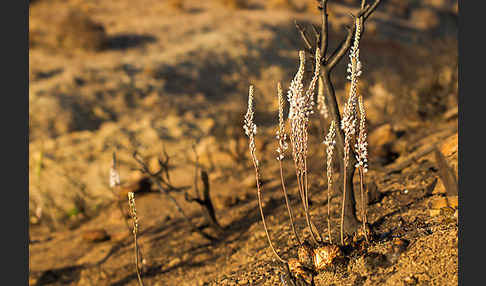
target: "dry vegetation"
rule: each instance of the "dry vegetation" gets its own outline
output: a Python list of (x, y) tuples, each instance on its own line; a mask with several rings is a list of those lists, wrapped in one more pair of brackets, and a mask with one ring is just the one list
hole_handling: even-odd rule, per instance
[[(129, 1), (77, 1), (39, 0), (30, 3), (29, 169), (30, 285), (457, 285), (457, 160), (457, 45), (455, 21), (457, 1), (383, 1), (373, 8), (358, 1), (169, 1), (144, 0), (136, 5)], [(327, 25), (320, 13), (327, 10)], [(246, 131), (241, 130), (246, 112)]]

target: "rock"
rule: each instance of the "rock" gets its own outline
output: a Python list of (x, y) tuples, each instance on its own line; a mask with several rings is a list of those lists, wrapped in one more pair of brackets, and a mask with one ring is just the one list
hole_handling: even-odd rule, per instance
[(240, 279), (242, 280), (238, 280), (238, 285), (248, 285), (249, 283), (247, 279)]
[(410, 21), (415, 24), (418, 29), (427, 30), (435, 28), (439, 25), (440, 21), (440, 19), (437, 13), (434, 9), (428, 8), (417, 8), (411, 12)]
[(453, 209), (458, 207), (458, 196), (450, 196), (446, 197), (434, 197), (429, 201), (428, 205), (430, 209), (430, 214), (431, 216), (435, 216), (439, 215), (444, 208), (453, 208)]
[(446, 207), (448, 206), (448, 202), (446, 197), (432, 197), (428, 204), (429, 208), (439, 210), (444, 207)]
[(119, 232), (118, 232), (111, 235), (111, 240), (114, 241), (118, 242), (123, 240), (127, 239), (130, 234), (127, 230)]
[(401, 254), (406, 251), (407, 248), (409, 244), (409, 240), (399, 238), (395, 238), (393, 241), (388, 253), (387, 254), (387, 259), (393, 264), (397, 262)]
[(432, 218), (433, 217), (440, 215), (440, 209), (431, 209), (429, 210), (429, 214)]
[(373, 182), (369, 182), (366, 186), (367, 190), (367, 204), (370, 205), (379, 202), (383, 196), (383, 194), (379, 192), (378, 188), (375, 182), (371, 181)]
[(458, 196), (447, 196), (448, 205), (453, 208), (457, 208), (458, 206)]
[(134, 182), (128, 183), (119, 187), (118, 193), (120, 201), (121, 200), (127, 200), (128, 193), (131, 192), (136, 193), (145, 192), (149, 192), (151, 189), (152, 183), (148, 177), (143, 177), (138, 180)]
[(91, 242), (102, 242), (110, 239), (110, 237), (106, 230), (102, 229), (92, 229), (94, 230), (90, 230), (83, 232), (82, 237), (84, 241)]
[[(366, 110), (367, 120), (372, 124), (378, 124), (383, 122), (385, 114), (385, 106), (387, 102), (389, 102), (392, 96), (383, 83), (377, 83), (369, 87), (369, 93), (372, 95), (368, 98), (364, 98), (364, 102)], [(368, 23), (367, 28), (368, 30)]]
[(271, 0), (265, 2), (267, 3), (265, 7), (268, 9), (295, 9), (294, 5), (293, 4), (290, 0)]
[(458, 152), (458, 133), (455, 133), (455, 134), (451, 136), (444, 140), (444, 142), (440, 145), (439, 149), (445, 157), (448, 157), (453, 155)]
[(457, 0), (423, 0), (424, 4), (439, 10), (450, 11), (452, 11), (453, 10), (455, 5), (457, 5)]
[(370, 154), (372, 155), (381, 157), (386, 155), (388, 151), (388, 147), (397, 139), (397, 137), (392, 128), (391, 124), (384, 124), (372, 131), (369, 135), (369, 141)]
[(105, 47), (108, 43), (108, 38), (104, 28), (102, 25), (92, 20), (89, 15), (78, 10), (74, 10), (66, 16), (60, 23), (58, 28), (57, 41), (59, 48), (69, 49), (71, 50), (82, 49), (88, 51), (98, 51)]
[(446, 192), (445, 186), (443, 184), (441, 180), (437, 180), (437, 184), (435, 184), (435, 186), (432, 192), (432, 194), (445, 194)]
[(387, 258), (384, 254), (373, 252), (371, 252), (366, 255), (364, 259), (365, 267), (368, 271), (373, 272), (377, 270), (379, 268), (385, 268), (391, 265)]
[(178, 257), (174, 257), (176, 258), (171, 259), (167, 265), (167, 268), (171, 268), (175, 266), (181, 262), (181, 259)]

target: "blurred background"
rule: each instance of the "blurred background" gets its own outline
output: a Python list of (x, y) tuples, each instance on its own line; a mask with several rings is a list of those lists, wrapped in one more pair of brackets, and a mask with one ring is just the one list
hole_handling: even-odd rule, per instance
[[(109, 234), (123, 231), (123, 224), (113, 205), (116, 200), (108, 187), (112, 153), (116, 150), (123, 188), (118, 198), (124, 202), (128, 191), (149, 192), (154, 190), (131, 156), (137, 150), (154, 172), (161, 167), (158, 158), (165, 152), (170, 158), (171, 181), (174, 186), (192, 188), (195, 161), (210, 173), (214, 203), (220, 209), (253, 199), (251, 166), (248, 160), (247, 143), (242, 128), (249, 83), (256, 86), (256, 118), (261, 138), (257, 142), (263, 163), (274, 158), (274, 134), (277, 115), (276, 84), (281, 81), (285, 91), (298, 68), (298, 51), (304, 47), (293, 21), (312, 31), (310, 24), (320, 24), (320, 15), (315, 0), (115, 0), (30, 0), (29, 9), (29, 210), (32, 240), (48, 239), (55, 232), (72, 231), (101, 216)], [(367, 107), (372, 165), (385, 166), (418, 147), (395, 140), (401, 137), (419, 136), (427, 130), (457, 121), (457, 38), (458, 0), (384, 0), (367, 22), (360, 49), (363, 72), (359, 88)], [(359, 0), (329, 0), (330, 44), (332, 50), (345, 36), (345, 26), (353, 23), (348, 13), (357, 12)], [(339, 102), (344, 102), (349, 84), (345, 78), (346, 56), (332, 74)], [(175, 218), (171, 207), (152, 206), (152, 215), (161, 221), (151, 222), (149, 215), (141, 220), (143, 225), (152, 225)], [(43, 262), (44, 256), (34, 257), (31, 249), (31, 268), (42, 269), (64, 263), (56, 258), (49, 267)], [(313, 129), (317, 142), (323, 139), (317, 128)], [(309, 59), (306, 71), (313, 70), (313, 64)], [(182, 202), (192, 214), (190, 203)], [(174, 194), (183, 201), (183, 192)]]

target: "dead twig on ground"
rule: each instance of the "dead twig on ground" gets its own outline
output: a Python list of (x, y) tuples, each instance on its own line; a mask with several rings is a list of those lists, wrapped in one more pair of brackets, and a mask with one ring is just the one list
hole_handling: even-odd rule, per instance
[[(192, 230), (198, 232), (202, 236), (211, 241), (218, 240), (210, 235), (206, 233), (198, 227), (194, 225), (190, 219), (185, 213), (182, 208), (174, 197), (170, 194), (170, 190), (179, 189), (167, 184), (167, 182), (165, 182), (166, 187), (163, 186), (164, 182), (160, 175), (162, 170), (157, 171), (159, 172), (153, 173), (151, 172), (148, 167), (138, 153), (136, 151), (133, 153), (133, 157), (137, 163), (141, 166), (140, 171), (148, 176), (149, 178), (162, 194), (166, 195), (167, 197), (172, 203), (176, 209), (182, 216), (185, 221), (191, 226)], [(162, 167), (166, 174), (166, 178), (170, 178), (168, 174), (168, 165), (165, 165), (165, 167)], [(166, 156), (166, 163), (169, 161), (168, 156)], [(159, 161), (161, 163), (165, 163), (160, 160)]]

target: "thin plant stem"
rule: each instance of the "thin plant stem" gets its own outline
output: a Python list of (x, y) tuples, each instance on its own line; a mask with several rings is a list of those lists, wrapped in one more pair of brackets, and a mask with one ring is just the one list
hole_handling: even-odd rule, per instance
[(135, 199), (133, 191), (128, 193), (128, 198), (130, 210), (130, 214), (132, 218), (133, 230), (132, 230), (134, 238), (135, 263), (137, 276), (138, 280), (140, 286), (144, 286), (141, 276), (141, 270), (140, 272), (141, 267), (139, 265), (139, 251), (137, 235), (138, 231), (138, 220), (136, 212)]
[(287, 263), (287, 261), (280, 257), (276, 251), (274, 247), (268, 232), (268, 229), (266, 223), (265, 217), (263, 212), (262, 203), (260, 183), (259, 176), (259, 169), (257, 163), (254, 158), (255, 158), (253, 153), (252, 155), (252, 159), (255, 169), (255, 175), (257, 188), (258, 202), (260, 212), (264, 228), (270, 247), (277, 258), (283, 263)]
[(346, 169), (347, 167), (345, 163), (344, 174), (344, 179), (343, 181), (345, 182), (343, 188), (342, 204), (341, 217), (340, 225), (341, 225), (340, 235), (341, 239), (341, 244), (344, 245), (344, 213), (345, 209), (346, 191), (346, 173), (347, 175)]
[(294, 222), (293, 217), (293, 215), (290, 206), (288, 196), (286, 189), (285, 182), (283, 176), (283, 172), (282, 163), (280, 159), (279, 161), (280, 173), (282, 188), (284, 194), (286, 205), (288, 212), (291, 225), (293, 231), (296, 239), (299, 245), (301, 245), (302, 244), (297, 233)]
[(366, 211), (364, 197), (363, 178), (364, 176), (363, 167), (359, 167), (360, 183), (361, 201), (362, 207), (361, 205), (362, 215), (362, 220), (363, 232), (367, 243), (368, 241), (369, 243), (368, 236), (366, 230), (366, 222), (367, 224)]
[(328, 222), (327, 220), (328, 226), (328, 232), (330, 243), (332, 244), (331, 226), (330, 217), (330, 195), (331, 187), (328, 183), (327, 201), (328, 209), (327, 207), (328, 218)]
[(143, 281), (141, 277), (140, 269), (139, 264), (139, 251), (138, 244), (137, 235), (138, 234), (134, 233), (135, 251), (135, 259), (136, 269), (138, 281), (140, 286), (144, 286)]
[(118, 188), (118, 186), (114, 186), (116, 187), (110, 188), (110, 189), (116, 201), (117, 201), (117, 205), (122, 217), (122, 218), (124, 221), (128, 231), (130, 233), (131, 231), (128, 220), (127, 219), (120, 200), (118, 198), (116, 192), (113, 188)]

